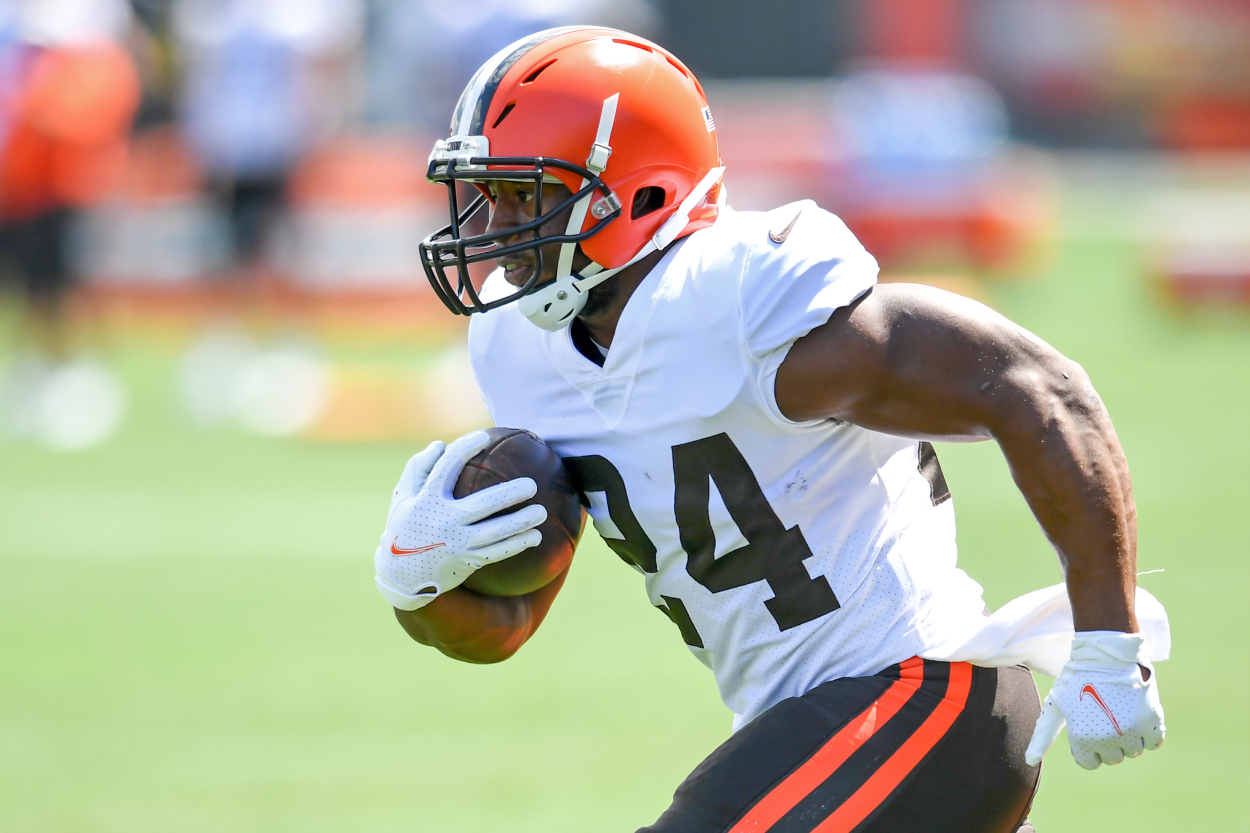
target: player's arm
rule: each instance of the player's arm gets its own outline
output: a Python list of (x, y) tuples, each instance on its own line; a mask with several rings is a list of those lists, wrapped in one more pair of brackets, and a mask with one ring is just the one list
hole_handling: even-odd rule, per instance
[(1110, 419), (1083, 368), (1029, 333), (981, 304), (940, 290), (914, 285), (881, 285), (794, 344), (777, 374), (775, 390), (780, 411), (793, 421), (833, 417), (881, 432), (934, 440), (997, 440), (1008, 462), (1014, 479), (1058, 554), (1064, 570), (1077, 631), (1138, 631), (1133, 605), (1135, 587), (1136, 515), (1128, 467)]
[(548, 515), (540, 504), (507, 511), (536, 494), (536, 482), (528, 477), (497, 484), (456, 499), (452, 488), (465, 463), (490, 443), (486, 432), (477, 431), (455, 440), (449, 447), (437, 441), (409, 460), (393, 493), (387, 524), (374, 557), (376, 586), (395, 609), (400, 623), (413, 638), (459, 660), (481, 663), (499, 662), (515, 653), (541, 623), (567, 573), (567, 569), (548, 584), (527, 595), (508, 598), (483, 596), (460, 586), (466, 578), (481, 567), (516, 555), (542, 541), (538, 526)]
[[(1077, 763), (1090, 770), (1159, 747), (1166, 731), (1156, 678), (1144, 657), (1134, 609), (1135, 587), (1136, 517), (1128, 466), (1107, 412), (1082, 368), (1005, 318), (972, 301), (926, 287), (897, 285), (879, 287), (794, 344), (778, 372), (775, 391), (781, 412), (796, 421), (831, 416), (880, 431), (931, 439), (994, 439), (1000, 444), (1015, 480), (1062, 561), (1076, 629), (1069, 660), (1048, 695), (1025, 756), (1026, 764), (1038, 764), (1071, 715), (1083, 715), (1078, 725), (1069, 725), (1069, 743)], [(1088, 719), (1092, 708), (1105, 713)]]
[(462, 587), (455, 588), (444, 593), (425, 606), (411, 611), (396, 609), (394, 614), (406, 632), (417, 642), (437, 649), (447, 656), (466, 662), (483, 664), (499, 662), (511, 657), (535, 632), (545, 617), (568, 574), (568, 567), (548, 584), (526, 595), (511, 597), (486, 596)]

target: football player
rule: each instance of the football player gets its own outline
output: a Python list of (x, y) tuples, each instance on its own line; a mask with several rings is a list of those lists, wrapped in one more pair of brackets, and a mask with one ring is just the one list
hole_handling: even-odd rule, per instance
[[(499, 51), (471, 80), (430, 160), (429, 177), (448, 186), (452, 223), (422, 244), (425, 269), (440, 298), (455, 313), (472, 315), (468, 340), (476, 378), (495, 422), (534, 430), (565, 458), (598, 532), (620, 557), (643, 574), (649, 599), (672, 619), (690, 651), (713, 671), (725, 704), (736, 713), (735, 733), (689, 776), (651, 832), (1024, 831), (1044, 752), (1067, 722), (1072, 753), (1088, 769), (1159, 747), (1165, 730), (1152, 661), (1167, 656), (1167, 622), (1154, 599), (1135, 589), (1136, 517), (1127, 465), (1106, 410), (1081, 367), (1014, 323), (970, 300), (920, 286), (876, 286), (877, 265), (838, 218), (805, 201), (764, 213), (734, 212), (726, 205), (714, 121), (700, 84), (678, 59), (654, 44), (619, 31), (574, 26), (542, 32)], [(524, 597), (488, 598), (457, 586), (475, 568), (535, 546), (545, 510), (537, 505), (482, 521), (534, 494), (526, 477), (454, 501), (450, 491), (461, 466), (486, 443), (480, 432), (413, 457), (395, 494), (383, 544), (375, 558), (378, 585), (411, 637), (462, 661), (491, 662), (508, 658), (537, 629), (564, 577)], [(954, 510), (931, 441), (995, 440), (1063, 565), (1067, 588), (1030, 594), (988, 617), (978, 586), (956, 566)], [(1059, 676), (1043, 708), (1026, 664)], [(469, 279), (471, 265), (492, 259), (499, 265), (479, 293)], [(470, 234), (477, 211), (490, 216), (484, 233)]]

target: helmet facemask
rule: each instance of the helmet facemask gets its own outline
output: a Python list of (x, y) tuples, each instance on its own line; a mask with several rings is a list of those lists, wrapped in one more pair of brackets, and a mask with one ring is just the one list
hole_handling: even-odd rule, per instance
[[(536, 33), (499, 51), (470, 80), (453, 115), (450, 138), (437, 142), (429, 158), (428, 179), (448, 185), (450, 224), (427, 238), (419, 247), (423, 268), (439, 299), (455, 314), (485, 312), (516, 301), (521, 314), (540, 328), (554, 332), (568, 325), (583, 309), (591, 289), (685, 235), (713, 224), (718, 212), (717, 186), (723, 173), (706, 99), (697, 81), (679, 61), (656, 45), (623, 32), (591, 27), (569, 27)], [(526, 182), (534, 187), (534, 212), (503, 218), (514, 226), (482, 234), (469, 234), (466, 227), (490, 201), (486, 195), (460, 201), (455, 189), (460, 180), (482, 189), (492, 181)], [(492, 278), (480, 293), (468, 271), (473, 264), (509, 257), (523, 261), (533, 257), (533, 270), (519, 287)], [(622, 205), (647, 187), (662, 191), (666, 197), (651, 211), (621, 219)], [(571, 192), (549, 210), (542, 200), (542, 184), (558, 181)]]
[[(518, 300), (522, 314), (539, 327), (554, 332), (568, 325), (585, 305), (591, 289), (652, 253), (663, 250), (677, 238), (689, 221), (690, 213), (705, 201), (724, 173), (723, 166), (711, 169), (646, 244), (623, 265), (609, 270), (593, 262), (578, 274), (571, 271), (576, 245), (598, 233), (621, 214), (621, 201), (595, 171), (561, 160), (538, 157), (447, 156), (436, 158), (443, 146), (460, 142), (455, 138), (437, 142), (427, 177), (448, 186), (452, 224), (426, 238), (420, 246), (423, 268), (442, 302), (454, 313), (465, 315), (487, 311)], [(465, 225), (490, 201), (484, 192), (460, 212), (454, 184), (459, 180), (480, 184), (487, 181), (532, 181), (535, 191), (535, 218), (519, 226), (465, 238), (461, 234)], [(468, 265), (527, 251), (535, 252), (535, 265), (527, 283), (502, 297), (483, 300), (471, 282)], [(582, 186), (548, 212), (542, 210), (542, 185), (547, 167), (581, 175)], [(561, 245), (556, 279), (540, 284), (544, 268), (543, 246)], [(572, 207), (565, 234), (540, 236), (541, 228)], [(504, 239), (531, 232), (534, 238), (507, 246), (500, 245)], [(458, 281), (454, 289), (447, 275), (447, 267), (455, 267)], [(592, 226), (579, 232), (588, 210), (595, 222)], [(485, 137), (472, 137), (484, 145)], [(489, 166), (503, 166), (506, 170), (494, 170)], [(602, 196), (590, 203), (596, 191)]]
[[(454, 313), (464, 315), (490, 310), (518, 300), (541, 287), (545, 263), (543, 248), (560, 245), (560, 266), (555, 279), (591, 277), (572, 273), (572, 259), (578, 244), (601, 231), (621, 214), (621, 203), (599, 176), (587, 168), (561, 160), (538, 157), (501, 157), (440, 154), (437, 145), (427, 175), (429, 179), (447, 185), (451, 223), (425, 239), (419, 246), (423, 268), (439, 299)], [(526, 223), (501, 230), (465, 237), (465, 228), (490, 202), (483, 187), (491, 181), (526, 182), (534, 186), (534, 217)], [(526, 282), (507, 295), (483, 300), (470, 279), (469, 265), (532, 251), (536, 262)], [(583, 179), (583, 186), (545, 211), (543, 196), (543, 183), (565, 183), (550, 171), (559, 170)], [(469, 182), (482, 191), (462, 209), (456, 186), (457, 181)], [(542, 229), (568, 212), (573, 216), (562, 233), (543, 236)], [(580, 231), (587, 210), (576, 210), (587, 203), (595, 224)], [(531, 238), (506, 246), (503, 241), (532, 233)], [(455, 138), (438, 144), (450, 146), (457, 144)], [(593, 265), (587, 271), (593, 274), (601, 271)]]

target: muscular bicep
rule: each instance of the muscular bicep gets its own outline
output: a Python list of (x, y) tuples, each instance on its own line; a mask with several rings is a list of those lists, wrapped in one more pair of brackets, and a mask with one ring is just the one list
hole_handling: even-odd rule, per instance
[(850, 306), (839, 310), (825, 324), (795, 342), (777, 374), (775, 390), (778, 406), (785, 416), (796, 421), (835, 417), (877, 431), (926, 439), (975, 441), (1001, 435), (1022, 407), (1034, 412), (1046, 378), (1070, 378), (1080, 369), (1037, 338), (982, 304), (950, 293), (918, 285), (891, 284), (879, 286)]
[(941, 291), (916, 286), (886, 285), (837, 313), (826, 323), (794, 344), (778, 372), (775, 390), (781, 413), (795, 420), (834, 417), (882, 432), (931, 439), (995, 439), (1003, 452), (1014, 479), (1059, 556), (1064, 569), (1077, 630), (1137, 631), (1134, 610), (1136, 515), (1128, 466), (1109, 417), (1083, 370), (1043, 342), (980, 304)]

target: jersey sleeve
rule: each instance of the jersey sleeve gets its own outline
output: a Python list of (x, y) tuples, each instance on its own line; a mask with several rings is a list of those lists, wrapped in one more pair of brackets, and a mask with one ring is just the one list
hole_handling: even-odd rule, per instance
[[(834, 311), (850, 304), (876, 285), (878, 264), (839, 218), (806, 200), (767, 213), (769, 228), (747, 234), (751, 251), (741, 282), (740, 310), (747, 352), (757, 364), (755, 377), (758, 395), (774, 421), (785, 426), (814, 427), (824, 424), (823, 419), (798, 424), (783, 415), (775, 400), (775, 377), (793, 342), (827, 322)], [(783, 233), (792, 219), (788, 234)]]
[[(743, 331), (749, 353), (758, 361), (791, 343), (827, 321), (834, 311), (851, 303), (875, 285), (879, 266), (839, 218), (809, 201), (801, 201), (764, 214), (769, 226), (749, 234), (750, 253), (740, 288)], [(793, 218), (788, 235), (784, 230)]]

